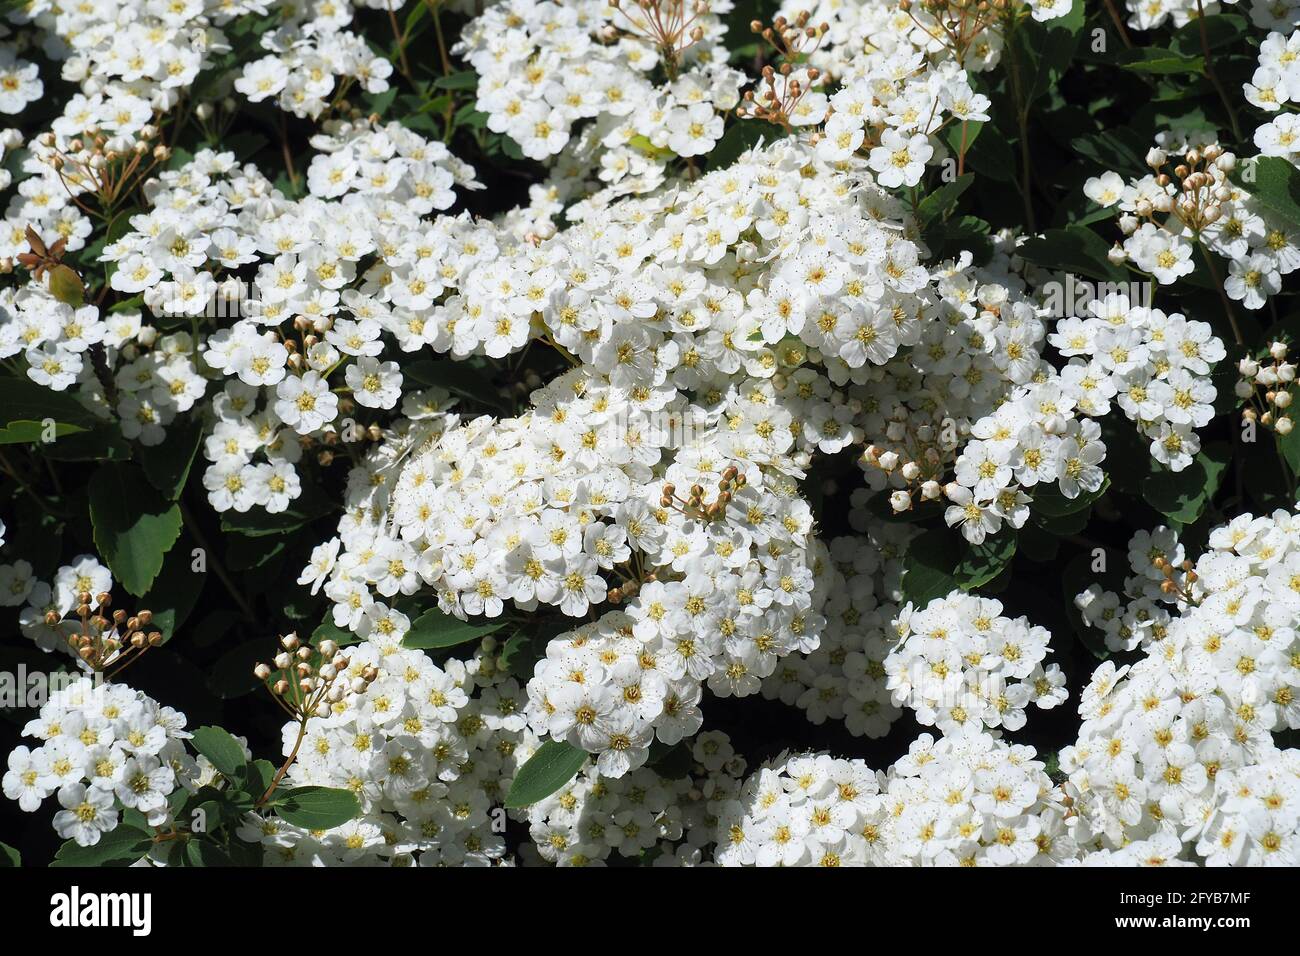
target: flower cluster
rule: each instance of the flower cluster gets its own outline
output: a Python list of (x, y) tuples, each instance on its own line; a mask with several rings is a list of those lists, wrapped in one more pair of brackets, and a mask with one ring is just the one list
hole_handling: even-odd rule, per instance
[(1296, 378), (1296, 365), (1288, 359), (1289, 345), (1282, 341), (1275, 341), (1269, 344), (1266, 358), (1245, 357), (1238, 364), (1239, 379), (1235, 387), (1237, 398), (1249, 400), (1249, 404), (1242, 411), (1242, 423), (1256, 422), (1282, 436), (1289, 435), (1293, 427), (1290, 407), (1294, 399), (1293, 390)]
[[(1061, 376), (1078, 385), (1080, 406), (1090, 415), (1101, 417), (1117, 405), (1148, 440), (1151, 457), (1175, 472), (1187, 468), (1201, 447), (1195, 430), (1206, 426), (1213, 417), (1217, 390), (1210, 380), (1210, 371), (1226, 354), (1226, 349), (1209, 324), (1133, 303), (1124, 295), (1112, 293), (1089, 304), (1087, 315), (1069, 317), (1058, 322), (1048, 340), (1069, 362)], [(1063, 464), (1067, 471), (1074, 465), (1067, 460)]]
[[(26, 175), (5, 210), (5, 228), (0, 231), (0, 258), (32, 251), (24, 235), (30, 225), (48, 245), (64, 238), (70, 252), (82, 247), (93, 226), (87, 212), (112, 209), (167, 151), (157, 140), (159, 117), (175, 107), (202, 71), (231, 49), (225, 29), (259, 5), (238, 0), (199, 0), (171, 8), (155, 4), (84, 4), (68, 9), (40, 0), (14, 15), (49, 33), (46, 48), (63, 61), (62, 78), (79, 84), (81, 92), (69, 98), (45, 135), (31, 135), (21, 171)], [(26, 100), (40, 99), (44, 88), (34, 65), (15, 61), (5, 46), (0, 59), (0, 109), (15, 113)]]
[(401, 647), (402, 629), (377, 626), (363, 642), (344, 649), (346, 665), (338, 680), (365, 683), (328, 705), (326, 714), (305, 722), (291, 721), (283, 729), (285, 755), (298, 755), (285, 777), (287, 784), (332, 787), (352, 792), (361, 804), (361, 814), (348, 823), (319, 834), (282, 819), (272, 807), (247, 814), (239, 830), (241, 838), (262, 846), (267, 865), (493, 865), (505, 857), (504, 816), (491, 808), (502, 800), (517, 766), (537, 746), (522, 717), (523, 699), (518, 683), (495, 668), (492, 655), (482, 654), (466, 662), (453, 659), (438, 667), (425, 653)]
[[(1222, 282), (1227, 296), (1249, 310), (1258, 310), (1280, 289), (1282, 277), (1300, 267), (1300, 239), (1260, 203), (1227, 178), (1237, 164), (1237, 157), (1214, 142), (1185, 140), (1151, 148), (1145, 159), (1153, 172), (1126, 182), (1118, 173), (1110, 172), (1088, 179), (1083, 192), (1098, 205), (1120, 209), (1119, 226), (1126, 238), (1111, 250), (1111, 262), (1129, 262), (1165, 286), (1193, 272), (1198, 247), (1212, 276), (1219, 272), (1209, 254), (1228, 260), (1228, 274)], [(1239, 342), (1241, 332), (1234, 326)]]
[(262, 33), (259, 43), (269, 53), (243, 65), (241, 74), (233, 83), (234, 89), (254, 104), (274, 96), (279, 108), (300, 117), (318, 118), (326, 110), (344, 105), (349, 92), (376, 94), (387, 92), (394, 65), (387, 57), (375, 53), (364, 36), (347, 30), (356, 7), (383, 8), (395, 13), (405, 5), (405, 0), (341, 0), (335, 3), (306, 5), (276, 0), (266, 6), (277, 11), (279, 28)]
[[(898, 614), (903, 555), (914, 530), (906, 523), (889, 523), (872, 518), (862, 509), (855, 509), (863, 535), (834, 538), (828, 545), (832, 579), (822, 611), (825, 621), (818, 647), (810, 653), (787, 656), (761, 686), (762, 695), (801, 709), (812, 723), (819, 726), (829, 720), (842, 723), (853, 736), (883, 737), (902, 713), (893, 701), (884, 664), (898, 635), (891, 624)], [(866, 496), (859, 490), (854, 496)]]
[[(605, 199), (652, 190), (664, 181), (666, 160), (674, 156), (688, 159), (707, 154), (723, 135), (723, 114), (737, 105), (743, 74), (727, 66), (727, 52), (720, 44), (725, 29), (718, 16), (731, 10), (730, 0), (651, 0), (617, 3), (595, 0), (561, 4), (544, 0), (510, 0), (492, 5), (466, 28), (456, 48), (478, 73), (477, 108), (488, 115), (488, 128), (511, 138), (525, 157), (555, 162), (554, 185), (569, 196), (591, 172), (603, 187)], [(656, 67), (664, 71), (665, 83), (655, 82)]]
[(572, 782), (528, 809), (529, 835), (538, 858), (555, 866), (601, 866), (612, 856), (628, 859), (651, 857), (655, 866), (693, 866), (705, 861), (716, 836), (716, 822), (721, 806), (737, 792), (745, 761), (735, 753), (725, 733), (709, 731), (697, 735), (689, 747), (688, 766), (663, 773), (645, 766), (619, 778), (602, 777), (591, 765), (581, 770)]
[(719, 820), (717, 861), (722, 865), (797, 866), (973, 866), (1054, 865), (1075, 856), (1061, 793), (1054, 789), (1032, 747), (1009, 745), (985, 732), (936, 740), (924, 733), (911, 744), (908, 753), (884, 773), (874, 773), (860, 760), (835, 759), (825, 755), (781, 756), (746, 779), (738, 797), (725, 805)]
[(1066, 700), (1065, 677), (1057, 665), (1042, 663), (1049, 652), (1050, 632), (1023, 619), (1002, 617), (1002, 604), (994, 599), (955, 594), (932, 601), (919, 610), (905, 605), (895, 623), (899, 640), (890, 650), (883, 664), (895, 705), (911, 708), (922, 726), (936, 726), (944, 735), (980, 734), (988, 727), (1016, 730), (1024, 726), (1029, 704), (1048, 709)]
[[(141, 338), (138, 313), (118, 318), (135, 330), (116, 367), (118, 410), (126, 435), (157, 445), (177, 412), (190, 408), (209, 386), (197, 362), (229, 377), (211, 405), (217, 420), (203, 448), (210, 465), (203, 477), (214, 509), (244, 511), (256, 505), (280, 513), (302, 492), (296, 465), (311, 439), (338, 440), (341, 432), (365, 432), (351, 416), (357, 408), (390, 409), (399, 404), (403, 377), (395, 362), (382, 360), (385, 331), (407, 352), (425, 345), (423, 309), (441, 289), (449, 264), (435, 252), (447, 239), (430, 231), (426, 247), (397, 252), (397, 229), (414, 225), (422, 215), (451, 205), (453, 184), (473, 185), (472, 174), (446, 150), (397, 124), (367, 124), (339, 124), (315, 139), (321, 152), (308, 169), (310, 197), (297, 202), (285, 199), (255, 169), (238, 167), (232, 154), (205, 151), (180, 170), (161, 175), (152, 210), (132, 221), (136, 229), (105, 250), (104, 257), (117, 264), (111, 282), (118, 291), (141, 294), (153, 313), (189, 321), (214, 313), (236, 318), (203, 342), (184, 332)], [(350, 210), (344, 223), (337, 216), (339, 208)]]
[(186, 751), (185, 716), (122, 684), (103, 684), (83, 676), (52, 692), (36, 718), (23, 727), (23, 734), (42, 741), (35, 750), (20, 745), (8, 755), (8, 770), (3, 777), (3, 793), (27, 812), (34, 812), (53, 793), (62, 807), (52, 822), (57, 833), (81, 846), (92, 846), (118, 825), (122, 810), (141, 813), (149, 826), (160, 827), (170, 820), (169, 796), (178, 786), (193, 791), (199, 786), (200, 766)]
[(1072, 6), (1062, 0), (1012, 0), (1008, 3), (983, 5), (944, 0), (916, 3), (900, 0), (878, 3), (846, 3), (824, 0), (810, 4), (783, 0), (778, 14), (790, 19), (807, 10), (813, 23), (825, 24), (828, 28), (818, 49), (808, 58), (813, 65), (838, 77), (851, 74), (877, 51), (947, 59), (969, 72), (987, 72), (999, 66), (1005, 48), (1005, 24), (1028, 15), (1040, 23), (1068, 15)]
[[(1179, 613), (1161, 614), (1138, 607), (1108, 617), (1124, 621), (1124, 630), (1107, 622), (1125, 646), (1145, 646), (1145, 656), (1132, 666), (1105, 662), (1095, 672), (1079, 703), (1083, 722), (1076, 744), (1061, 751), (1060, 766), (1067, 772), (1080, 845), (1109, 855), (1136, 841), (1161, 842), (1151, 853), (1188, 860), (1215, 858), (1215, 863), (1294, 863), (1300, 842), (1296, 813), (1294, 750), (1280, 751), (1272, 732), (1300, 726), (1298, 643), (1294, 626), (1300, 580), (1297, 514), (1279, 510), (1264, 518), (1245, 514), (1211, 532), (1208, 549), (1194, 564), (1184, 560), (1175, 535), (1164, 529), (1135, 538), (1129, 552), (1136, 572), (1125, 589), (1138, 602), (1160, 602)], [(1090, 607), (1106, 596), (1095, 590), (1084, 602)], [(1268, 812), (1252, 812), (1256, 793)]]
[[(0, 34), (0, 184), (0, 605), (17, 618), (22, 654), (58, 672), (3, 774), (3, 793), (28, 812), (55, 796), (61, 863), (439, 866), (1254, 865), (1300, 863), (1300, 636), (1300, 509), (1295, 508), (1294, 320), (1282, 306), (1299, 270), (1300, 0), (1129, 0), (1086, 10), (1081, 0), (779, 0), (752, 20), (729, 0), (95, 0), (28, 0)], [(224, 701), (262, 686), (249, 740), (186, 718), (118, 680), (143, 656), (151, 694), (192, 663)], [(285, 635), (255, 667), (241, 633)], [(1083, 631), (1069, 649), (1044, 626), (1064, 616)], [(1081, 721), (1031, 715), (1074, 698)], [(1127, 569), (1105, 569), (1106, 546), (1127, 541)]]

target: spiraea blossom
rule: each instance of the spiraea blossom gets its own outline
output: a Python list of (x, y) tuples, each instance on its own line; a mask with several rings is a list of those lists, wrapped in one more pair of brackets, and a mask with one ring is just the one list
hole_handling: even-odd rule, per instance
[(0, 42), (0, 509), (1, 709), (0, 861), (186, 868), (198, 866), (1262, 866), (1300, 863), (1299, 433), (1293, 425), (1296, 322), (1289, 304), (1300, 262), (1300, 5), (1284, 2), (629, 0), (121, 1), (11, 6)]

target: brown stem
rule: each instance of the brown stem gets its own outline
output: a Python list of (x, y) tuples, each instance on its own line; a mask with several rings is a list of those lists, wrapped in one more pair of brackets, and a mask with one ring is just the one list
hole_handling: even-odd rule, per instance
[(260, 808), (267, 802), (278, 786), (285, 774), (296, 758), (306, 733), (308, 717), (300, 717), (299, 731), (293, 747), (285, 762), (279, 769), (267, 790), (256, 803), (256, 807)]
[(1223, 285), (1218, 270), (1213, 261), (1213, 257), (1198, 237), (1197, 246), (1200, 250), (1213, 279), (1217, 291), (1234, 334), (1237, 344), (1244, 345), (1245, 340)]
[(254, 621), (257, 617), (252, 608), (241, 594), (207, 542), (187, 506), (183, 502), (179, 504), (184, 525), (188, 529), (198, 545), (205, 552), (207, 561), (232, 598), (249, 621)]
[(1210, 80), (1222, 102), (1228, 117), (1234, 140), (1239, 143), (1242, 138), (1235, 111), (1225, 89), (1219, 79), (1213, 67), (1202, 0), (1197, 0), (1197, 16), (1206, 75)]
[(296, 195), (298, 189), (298, 177), (289, 144), (288, 136), (287, 115), (282, 109), (279, 113), (279, 118), (282, 152), (291, 186)]
[(399, 27), (395, 14), (392, 0), (388, 0), (386, 7), (394, 38), (397, 45), (401, 72), (408, 81), (414, 83), (406, 51), (406, 39)]
[(1122, 41), (1126, 48), (1132, 48), (1132, 43), (1119, 12), (1115, 6), (1113, 0), (1104, 0), (1105, 5), (1108, 12), (1117, 29)]

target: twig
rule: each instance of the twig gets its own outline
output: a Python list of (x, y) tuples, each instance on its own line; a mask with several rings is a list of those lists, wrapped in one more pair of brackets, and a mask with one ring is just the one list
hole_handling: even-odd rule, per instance
[(1197, 16), (1206, 75), (1210, 80), (1221, 100), (1226, 111), (1235, 142), (1241, 142), (1242, 138), (1235, 111), (1225, 89), (1219, 79), (1213, 67), (1202, 0), (1197, 0)]
[(207, 561), (232, 598), (248, 620), (253, 621), (258, 619), (252, 608), (241, 594), (215, 554), (207, 542), (192, 514), (184, 503), (180, 501), (179, 505), (184, 525), (188, 529), (198, 545), (205, 552)]

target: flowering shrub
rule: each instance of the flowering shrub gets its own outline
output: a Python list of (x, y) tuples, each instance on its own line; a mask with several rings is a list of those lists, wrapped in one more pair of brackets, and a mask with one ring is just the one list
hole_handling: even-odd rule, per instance
[(1300, 7), (1288, 3), (903, 0), (372, 0), (81, 4), (0, 2), (0, 192), (0, 605), (13, 623), (0, 647), (1, 862), (147, 866), (743, 866), (1300, 865), (1300, 435), (1291, 420), (1300, 319), (1290, 300), (1300, 260)]

